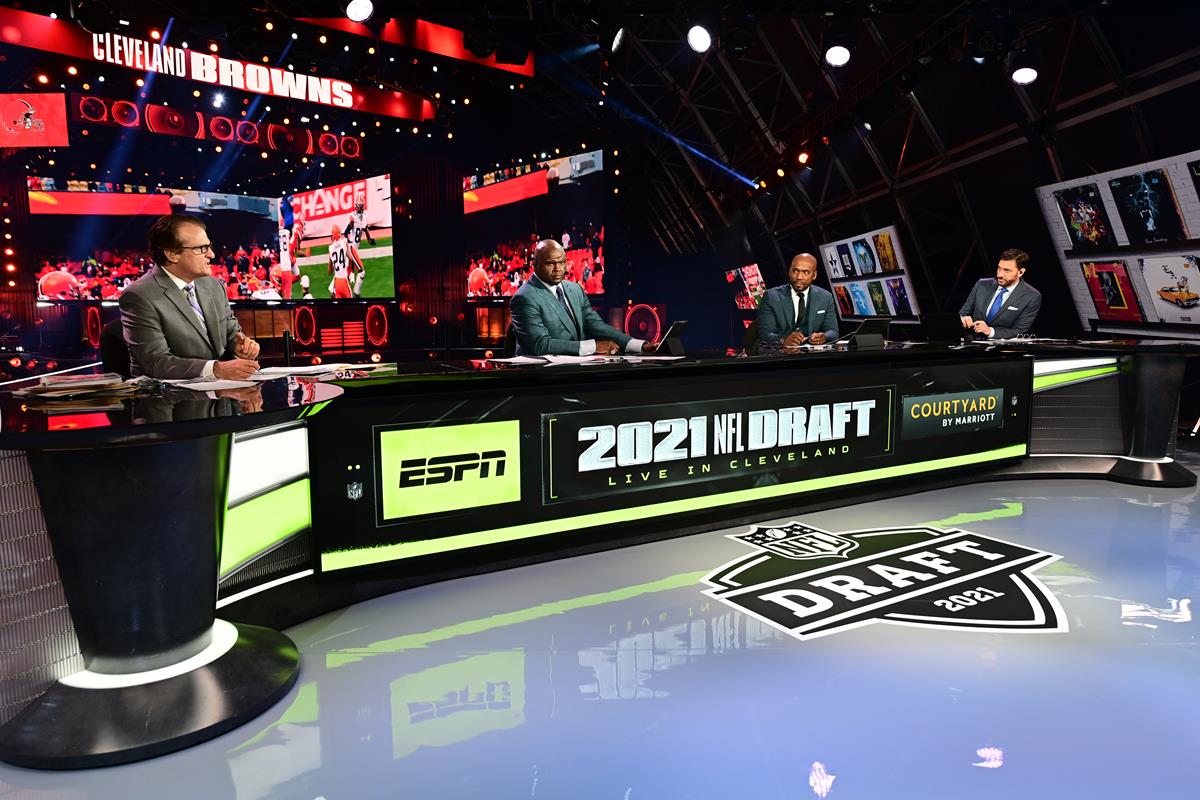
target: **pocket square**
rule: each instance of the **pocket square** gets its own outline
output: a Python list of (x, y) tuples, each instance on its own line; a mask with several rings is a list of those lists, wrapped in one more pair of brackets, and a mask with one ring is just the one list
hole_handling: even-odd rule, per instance
[(817, 315), (826, 313), (826, 310), (824, 309), (821, 310), (816, 313), (819, 314)]
[(1007, 310), (1018, 311), (1021, 309), (1019, 307), (1009, 306)]

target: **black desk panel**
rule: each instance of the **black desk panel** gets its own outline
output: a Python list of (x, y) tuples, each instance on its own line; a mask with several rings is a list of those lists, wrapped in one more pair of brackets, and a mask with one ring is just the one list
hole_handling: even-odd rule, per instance
[(487, 560), (487, 547), (523, 542), (543, 553), (558, 547), (618, 540), (647, 525), (664, 527), (715, 508), (744, 507), (852, 486), (870, 486), (915, 475), (1021, 458), (1027, 454), (1033, 359), (1022, 354), (899, 348), (871, 353), (832, 354), (820, 350), (795, 357), (469, 371), (421, 381), (407, 375), (345, 383), (346, 395), (309, 422), (314, 519), (324, 573), (401, 561), (406, 572), (423, 569), (411, 559), (470, 550), (468, 558)]

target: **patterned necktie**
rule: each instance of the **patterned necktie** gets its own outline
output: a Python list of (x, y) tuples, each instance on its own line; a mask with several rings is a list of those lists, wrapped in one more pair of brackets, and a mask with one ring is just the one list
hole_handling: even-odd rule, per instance
[(555, 287), (555, 291), (561, 304), (563, 305), (572, 321), (575, 326), (579, 327), (574, 313), (565, 296), (564, 287), (560, 284)]
[(203, 327), (205, 323), (205, 318), (197, 297), (196, 297), (194, 284), (186, 284), (183, 288), (189, 305), (195, 313)]
[(998, 292), (986, 315), (986, 321), (989, 325), (998, 314), (1002, 308), (1008, 288), (1001, 288)]

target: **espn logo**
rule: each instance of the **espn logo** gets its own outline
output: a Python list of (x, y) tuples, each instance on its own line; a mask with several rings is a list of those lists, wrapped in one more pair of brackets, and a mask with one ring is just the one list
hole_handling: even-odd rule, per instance
[(514, 420), (456, 425), (379, 429), (377, 451), (380, 469), (380, 522), (521, 501), (521, 439), (519, 422)]
[(479, 479), (488, 479), (494, 469), (495, 478), (503, 477), (505, 473), (506, 455), (505, 450), (493, 450), (480, 453), (467, 453), (437, 457), (428, 459), (411, 459), (402, 461), (398, 484), (402, 488), (462, 481), (470, 471), (477, 470)]

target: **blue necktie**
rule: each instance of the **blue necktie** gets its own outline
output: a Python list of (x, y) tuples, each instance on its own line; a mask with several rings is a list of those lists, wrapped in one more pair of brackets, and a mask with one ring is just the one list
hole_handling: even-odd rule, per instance
[(555, 291), (561, 304), (563, 305), (576, 328), (578, 328), (578, 324), (573, 311), (565, 296), (565, 293), (561, 284), (560, 284), (555, 287)]
[(197, 297), (196, 297), (194, 284), (188, 284), (183, 287), (189, 305), (195, 313), (201, 323), (202, 327), (205, 325), (205, 318)]
[(1000, 288), (986, 315), (986, 322), (990, 325), (992, 321), (998, 314), (1002, 308), (1008, 288)]

